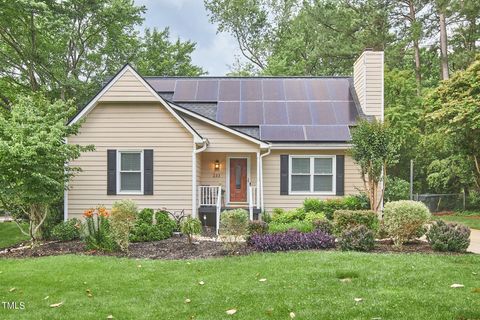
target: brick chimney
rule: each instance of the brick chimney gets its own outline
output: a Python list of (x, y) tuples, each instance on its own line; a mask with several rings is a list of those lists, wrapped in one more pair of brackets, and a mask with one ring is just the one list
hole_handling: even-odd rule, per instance
[(354, 87), (360, 102), (361, 107), (365, 115), (373, 116), (380, 121), (384, 120), (384, 51), (374, 51), (370, 49), (366, 49), (354, 63)]

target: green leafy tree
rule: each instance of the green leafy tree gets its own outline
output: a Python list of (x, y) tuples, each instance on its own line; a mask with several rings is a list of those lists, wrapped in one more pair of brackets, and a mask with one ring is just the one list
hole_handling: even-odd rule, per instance
[(28, 217), (29, 223), (28, 232), (19, 225), (22, 232), (30, 236), (33, 241), (42, 239), (41, 227), (45, 220), (50, 214), (52, 206), (60, 201), (70, 178), (81, 169), (64, 165), (79, 157), (81, 152), (92, 150), (94, 146), (82, 146), (64, 143), (66, 138), (77, 133), (79, 128), (79, 123), (71, 126), (66, 125), (67, 121), (75, 112), (75, 108), (72, 102), (57, 101), (52, 103), (42, 96), (38, 95), (19, 97), (11, 107), (10, 112), (4, 114), (0, 113), (0, 199), (2, 207), (11, 212), (18, 212)]
[(196, 43), (189, 41), (182, 42), (179, 38), (174, 42), (169, 41), (169, 29), (165, 28), (162, 32), (154, 28), (154, 30), (146, 29), (145, 33), (140, 42), (139, 51), (133, 61), (139, 72), (145, 76), (198, 76), (206, 73), (202, 68), (192, 64), (191, 59), (191, 54), (195, 49)]
[(371, 209), (377, 212), (380, 210), (383, 200), (384, 192), (382, 185), (386, 180), (387, 174), (387, 169), (398, 161), (398, 150), (393, 138), (393, 132), (387, 124), (376, 121), (371, 121), (361, 120), (353, 130), (352, 135), (352, 145), (351, 154), (353, 159), (359, 166), (361, 170), (361, 175), (364, 185), (364, 190), (368, 196), (370, 201)]
[(451, 78), (443, 83), (428, 96), (425, 104), (428, 109), (427, 120), (427, 124), (430, 132), (435, 131), (440, 133), (452, 141), (450, 152), (454, 154), (462, 155), (472, 163), (473, 172), (472, 172), (477, 190), (480, 190), (480, 88), (480, 54), (471, 66), (470, 65), (466, 71), (458, 72)]
[(43, 90), (52, 98), (60, 97), (67, 99), (75, 97), (78, 102), (82, 103), (90, 97), (107, 75), (113, 74), (134, 55), (138, 46), (137, 32), (135, 28), (143, 21), (141, 14), (145, 11), (145, 7), (135, 6), (131, 0), (72, 0), (60, 1), (38, 0), (24, 0), (20, 1), (0, 0), (0, 78), (4, 79), (6, 88), (15, 88), (24, 92)]

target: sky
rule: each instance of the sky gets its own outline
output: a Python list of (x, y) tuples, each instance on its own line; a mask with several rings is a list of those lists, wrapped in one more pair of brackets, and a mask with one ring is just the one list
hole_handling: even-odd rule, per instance
[(156, 27), (161, 30), (168, 26), (170, 29), (170, 35), (172, 40), (176, 40), (178, 36), (182, 40), (190, 40), (196, 43), (196, 49), (192, 54), (192, 62), (207, 71), (209, 75), (215, 76), (220, 75), (225, 75), (229, 70), (229, 65), (233, 65), (236, 55), (239, 56), (240, 54), (236, 40), (230, 35), (226, 33), (217, 34), (216, 25), (210, 23), (202, 0), (135, 0), (135, 4), (147, 6), (143, 28), (147, 27), (151, 28)]

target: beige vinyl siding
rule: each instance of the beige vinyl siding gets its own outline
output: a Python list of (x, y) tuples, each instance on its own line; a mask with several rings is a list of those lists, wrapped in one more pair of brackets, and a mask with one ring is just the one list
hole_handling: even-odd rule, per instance
[[(233, 158), (238, 157), (249, 157), (250, 165), (250, 178), (252, 185), (256, 185), (257, 170), (256, 163), (256, 154), (250, 153), (221, 153), (203, 152), (202, 155), (202, 161), (200, 183), (199, 185), (208, 186), (216, 186), (221, 185), (224, 190), (226, 190), (227, 168), (227, 157)], [(220, 163), (220, 169), (217, 176), (215, 175), (214, 164), (217, 159)]]
[[(69, 143), (85, 145), (92, 144), (96, 145), (96, 151), (83, 153), (81, 157), (71, 163), (72, 166), (79, 166), (84, 170), (72, 179), (68, 195), (69, 217), (79, 217), (84, 210), (102, 204), (110, 208), (114, 201), (128, 198), (134, 200), (140, 208), (160, 208), (164, 207), (170, 210), (179, 210), (186, 209), (187, 214), (191, 212), (192, 186), (192, 162), (193, 136), (159, 103), (101, 103), (94, 108), (87, 117), (80, 130), (79, 134), (68, 139)], [(126, 150), (154, 149), (154, 195), (107, 195), (107, 149)]]
[(365, 51), (354, 64), (354, 86), (362, 108), (365, 114), (374, 116), (379, 120), (383, 119), (383, 97), (384, 93), (383, 84), (384, 79), (383, 74), (383, 52)]
[(126, 102), (133, 101), (131, 102), (146, 101), (158, 101), (156, 97), (152, 93), (146, 86), (142, 84), (130, 70), (127, 70), (104, 94), (98, 101), (105, 102)]
[(239, 153), (246, 152), (257, 152), (259, 149), (259, 145), (236, 135), (225, 130), (189, 116), (183, 115), (184, 119), (204, 138), (208, 139), (209, 144), (205, 152), (235, 152)]
[[(293, 155), (337, 155), (346, 154), (341, 150), (322, 151), (308, 150), (274, 150), (271, 154), (263, 158), (264, 182), (264, 203), (266, 211), (270, 211), (274, 208), (294, 209), (302, 206), (303, 200), (309, 197), (316, 197), (321, 199), (334, 198), (337, 196), (299, 195), (280, 195), (280, 155), (284, 154)], [(358, 194), (358, 189), (363, 189), (363, 184), (358, 166), (355, 164), (350, 156), (346, 155), (345, 158), (345, 195), (354, 194)]]

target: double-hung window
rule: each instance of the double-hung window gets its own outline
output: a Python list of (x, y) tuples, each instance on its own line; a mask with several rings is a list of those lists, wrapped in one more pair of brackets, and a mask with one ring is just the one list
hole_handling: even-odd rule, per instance
[(125, 194), (143, 194), (143, 151), (118, 151), (117, 159), (118, 159), (117, 167), (118, 177), (119, 183), (117, 184), (118, 188), (117, 192)]
[(307, 194), (326, 194), (328, 195), (335, 194), (335, 156), (305, 156), (290, 156), (290, 193)]

